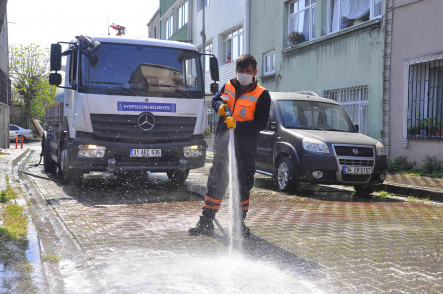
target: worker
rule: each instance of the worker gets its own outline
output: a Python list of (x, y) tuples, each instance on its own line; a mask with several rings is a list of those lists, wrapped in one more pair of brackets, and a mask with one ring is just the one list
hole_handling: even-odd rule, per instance
[[(250, 234), (249, 228), (243, 223), (249, 208), (249, 196), (254, 182), (255, 164), (257, 148), (258, 133), (265, 128), (269, 118), (271, 98), (269, 92), (257, 82), (257, 61), (251, 54), (244, 54), (236, 59), (236, 77), (227, 82), (212, 99), (212, 107), (220, 116), (218, 121), (214, 146), (214, 156), (207, 183), (207, 193), (198, 225), (189, 229), (189, 235), (212, 235), (214, 231), (213, 220), (219, 209), (228, 184), (228, 154), (229, 134), (228, 129), (234, 129), (235, 139), (235, 150), (236, 154), (240, 195), (240, 205), (242, 212), (241, 234), (247, 238)], [(232, 115), (228, 118), (224, 107), (228, 107)]]

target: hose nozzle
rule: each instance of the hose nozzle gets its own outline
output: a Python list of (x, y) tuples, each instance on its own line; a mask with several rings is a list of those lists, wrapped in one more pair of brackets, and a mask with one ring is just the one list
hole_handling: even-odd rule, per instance
[(232, 115), (232, 114), (228, 106), (225, 106), (224, 108), (226, 116), (227, 117), (231, 117)]

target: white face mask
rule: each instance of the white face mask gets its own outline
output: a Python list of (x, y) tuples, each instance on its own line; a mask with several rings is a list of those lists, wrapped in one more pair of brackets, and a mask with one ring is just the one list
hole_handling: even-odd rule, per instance
[(241, 73), (237, 73), (237, 79), (242, 86), (246, 86), (251, 84), (253, 80), (253, 75), (245, 74)]

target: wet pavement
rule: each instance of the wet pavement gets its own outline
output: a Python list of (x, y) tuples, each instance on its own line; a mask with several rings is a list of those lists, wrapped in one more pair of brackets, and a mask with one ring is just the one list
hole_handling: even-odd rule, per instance
[[(58, 261), (42, 258), (44, 271), (48, 281), (45, 291), (56, 293), (323, 293), (443, 293), (441, 250), (443, 238), (443, 206), (441, 202), (417, 200), (420, 195), (406, 197), (376, 193), (370, 198), (357, 198), (349, 187), (304, 185), (299, 193), (289, 194), (277, 192), (273, 179), (258, 175), (251, 196), (251, 206), (245, 223), (251, 228), (252, 237), (244, 241), (241, 254), (229, 254), (228, 241), (218, 229), (215, 237), (188, 236), (187, 229), (195, 224), (200, 213), (210, 161), (205, 167), (191, 172), (185, 187), (174, 187), (164, 174), (149, 174), (144, 181), (124, 181), (98, 174), (86, 177), (83, 187), (75, 187), (59, 182), (56, 175), (44, 173), (42, 165), (28, 168), (29, 176), (21, 183), (27, 190), (42, 248), (42, 257), (57, 256)], [(225, 229), (229, 223), (226, 200), (216, 218)], [(38, 163), (40, 150), (37, 144), (29, 146), (33, 151), (25, 165)], [(442, 192), (438, 185), (435, 191)]]

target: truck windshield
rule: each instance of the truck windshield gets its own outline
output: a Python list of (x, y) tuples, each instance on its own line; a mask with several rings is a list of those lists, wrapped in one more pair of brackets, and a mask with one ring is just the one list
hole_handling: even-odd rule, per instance
[(351, 121), (346, 113), (341, 106), (332, 104), (312, 101), (280, 100), (278, 102), (279, 108), (283, 121), (283, 125), (287, 128), (295, 128), (316, 130), (340, 131), (345, 132), (356, 132)]
[(101, 43), (100, 47), (92, 53), (86, 51), (82, 52), (80, 63), (81, 64), (79, 92), (113, 95), (144, 96), (154, 96), (180, 98), (204, 98), (203, 84), (198, 53), (193, 51), (183, 49), (151, 46), (131, 44)]

